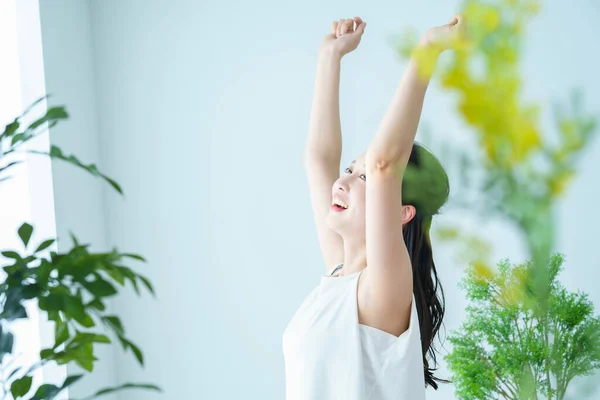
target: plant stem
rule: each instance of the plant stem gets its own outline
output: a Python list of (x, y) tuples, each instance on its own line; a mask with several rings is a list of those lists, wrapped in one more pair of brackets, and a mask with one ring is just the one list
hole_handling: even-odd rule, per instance
[(500, 382), (506, 386), (507, 390), (509, 390), (512, 397), (499, 387), (497, 387), (497, 388), (505, 398), (515, 399), (516, 400), (517, 398), (516, 394), (512, 389), (512, 388), (509, 383), (509, 382), (503, 380), (489, 361), (485, 356), (484, 354), (480, 353), (480, 358), (485, 361), (488, 366), (490, 369), (494, 374), (498, 380)]

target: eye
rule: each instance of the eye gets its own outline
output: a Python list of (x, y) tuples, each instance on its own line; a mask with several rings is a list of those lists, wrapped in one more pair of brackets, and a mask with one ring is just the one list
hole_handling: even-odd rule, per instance
[[(343, 171), (347, 173), (352, 173), (352, 170), (349, 168), (347, 168)], [(364, 180), (366, 181), (366, 176), (365, 174), (361, 174), (360, 177)]]

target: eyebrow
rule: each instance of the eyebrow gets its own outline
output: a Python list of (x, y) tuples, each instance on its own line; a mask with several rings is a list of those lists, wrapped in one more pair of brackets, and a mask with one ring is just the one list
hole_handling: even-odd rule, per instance
[[(357, 160), (353, 160), (351, 164), (354, 164), (356, 161)], [(366, 164), (363, 164), (364, 167), (366, 167)]]

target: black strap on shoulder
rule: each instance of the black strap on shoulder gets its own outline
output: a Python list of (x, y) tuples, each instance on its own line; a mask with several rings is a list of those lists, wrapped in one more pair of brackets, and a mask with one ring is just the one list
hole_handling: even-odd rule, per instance
[(336, 272), (340, 269), (342, 268), (343, 264), (344, 263), (340, 263), (332, 272), (330, 275), (331, 276), (333, 276), (335, 273)]

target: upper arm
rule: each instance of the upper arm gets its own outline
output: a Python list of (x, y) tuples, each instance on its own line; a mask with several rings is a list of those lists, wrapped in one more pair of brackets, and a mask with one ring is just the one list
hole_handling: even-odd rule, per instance
[(413, 288), (412, 267), (408, 252), (404, 241), (402, 224), (403, 220), (402, 207), (402, 173), (401, 162), (394, 165), (386, 164), (378, 165), (367, 160), (366, 199), (366, 249), (369, 271), (369, 282), (372, 304), (379, 309), (389, 307), (410, 311), (408, 305), (412, 299)]
[(343, 261), (344, 254), (343, 241), (342, 237), (327, 226), (326, 218), (330, 210), (332, 198), (332, 189), (333, 185), (338, 178), (340, 166), (339, 162), (326, 161), (328, 160), (305, 158), (305, 169), (307, 174), (311, 203), (314, 216), (319, 244), (324, 259), (326, 272), (331, 269), (333, 265)]

